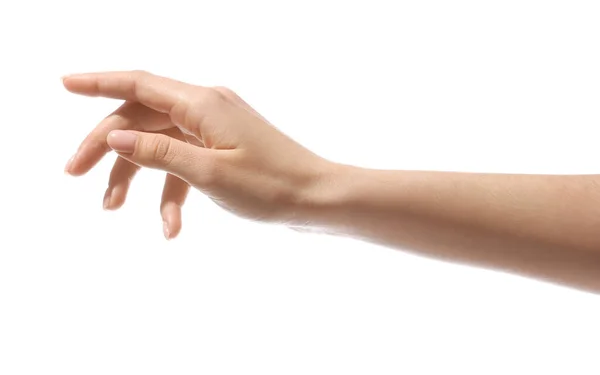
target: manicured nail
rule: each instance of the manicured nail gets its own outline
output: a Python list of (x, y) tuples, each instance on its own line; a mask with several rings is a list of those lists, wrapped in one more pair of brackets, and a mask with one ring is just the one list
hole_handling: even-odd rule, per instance
[(115, 130), (110, 132), (107, 138), (107, 142), (110, 147), (117, 152), (130, 153), (134, 152), (137, 135), (133, 133), (128, 131), (119, 130)]
[(64, 171), (66, 174), (70, 174), (70, 169), (76, 156), (77, 155), (73, 155), (68, 161), (65, 166)]
[(170, 232), (168, 227), (168, 223), (165, 221), (163, 221), (163, 231), (164, 237), (168, 240), (170, 240)]

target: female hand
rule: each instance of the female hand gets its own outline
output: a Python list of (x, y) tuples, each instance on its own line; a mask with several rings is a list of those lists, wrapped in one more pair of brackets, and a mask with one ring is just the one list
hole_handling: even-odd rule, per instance
[(119, 155), (112, 172), (105, 200), (107, 209), (115, 209), (123, 203), (130, 179), (140, 166), (161, 169), (168, 172), (161, 207), (167, 239), (179, 233), (181, 223), (181, 207), (190, 185), (200, 190), (221, 206), (247, 218), (288, 224), (292, 226), (360, 239), (441, 259), (502, 270), (567, 284), (588, 290), (600, 291), (600, 241), (597, 229), (600, 225), (600, 178), (596, 175), (523, 175), (366, 169), (328, 162), (302, 147), (277, 130), (228, 89), (195, 86), (142, 72), (119, 72), (75, 75), (64, 79), (65, 87), (74, 93), (124, 99), (125, 103), (92, 131), (66, 168), (73, 176), (85, 173), (108, 151), (115, 150)]
[(164, 224), (163, 228), (167, 239), (175, 237), (181, 229), (181, 210), (190, 186), (200, 190), (216, 203), (238, 215), (256, 220), (297, 224), (306, 220), (301, 213), (303, 204), (314, 189), (319, 187), (321, 176), (325, 175), (330, 163), (304, 148), (276, 129), (231, 90), (220, 87), (202, 87), (181, 82), (140, 71), (78, 74), (63, 77), (63, 85), (72, 93), (90, 96), (100, 96), (125, 100), (124, 104), (98, 124), (82, 143), (65, 168), (66, 173), (76, 176), (86, 173), (108, 152), (113, 150), (119, 155), (113, 167), (104, 199), (104, 209), (117, 209), (124, 203), (131, 179), (142, 166), (167, 171), (160, 209)]

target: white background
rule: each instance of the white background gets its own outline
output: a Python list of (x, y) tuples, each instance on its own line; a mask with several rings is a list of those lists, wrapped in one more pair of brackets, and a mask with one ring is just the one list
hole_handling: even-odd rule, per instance
[(534, 173), (598, 173), (600, 162), (596, 129), (600, 121), (600, 11), (597, 1), (238, 1), (4, 1), (0, 7), (1, 191), (0, 288), (0, 374), (463, 374), (599, 374), (600, 297), (514, 276), (429, 260), (351, 240), (295, 233), (282, 228), (247, 222), (224, 212), (195, 192), (185, 207), (183, 234), (171, 243), (163, 240), (159, 206), (163, 175), (146, 170), (136, 178), (126, 206), (119, 212), (104, 212), (101, 207), (113, 155), (82, 179), (63, 175), (63, 166), (88, 131), (119, 104), (112, 100), (77, 97), (64, 91), (59, 79), (62, 74), (102, 70), (142, 69), (198, 84), (230, 86), (282, 130), (320, 154), (337, 161), (382, 168)]

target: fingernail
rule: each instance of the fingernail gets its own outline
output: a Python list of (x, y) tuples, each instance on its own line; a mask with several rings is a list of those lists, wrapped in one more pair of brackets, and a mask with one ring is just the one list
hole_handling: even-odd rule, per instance
[(163, 231), (164, 237), (168, 240), (170, 240), (170, 232), (168, 227), (168, 223), (165, 221), (163, 221)]
[(64, 171), (65, 173), (70, 174), (70, 169), (76, 156), (76, 154), (69, 159), (65, 166)]
[(111, 197), (111, 190), (110, 188), (106, 190), (105, 196), (103, 202), (103, 208), (104, 210), (108, 210), (110, 209)]
[(110, 147), (117, 152), (130, 153), (134, 152), (137, 135), (133, 133), (128, 131), (119, 130), (115, 130), (110, 132), (107, 138), (107, 142)]

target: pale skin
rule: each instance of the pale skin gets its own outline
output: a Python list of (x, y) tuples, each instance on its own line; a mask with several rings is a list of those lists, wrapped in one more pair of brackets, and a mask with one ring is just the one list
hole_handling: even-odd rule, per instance
[(126, 100), (122, 106), (99, 123), (83, 142), (64, 170), (74, 176), (84, 175), (110, 150), (119, 155), (111, 173), (103, 207), (112, 211), (123, 205), (132, 178), (142, 166), (166, 172), (161, 208), (165, 238), (175, 238), (181, 230), (181, 209), (191, 186), (210, 198), (217, 204), (241, 217), (285, 225), (298, 230), (316, 231), (355, 238), (435, 258), (514, 273), (594, 292), (600, 292), (600, 175), (518, 175), (364, 169), (329, 161), (308, 150), (278, 130), (232, 91), (221, 87), (202, 87), (139, 71), (77, 74), (63, 77), (63, 85), (72, 93)]

